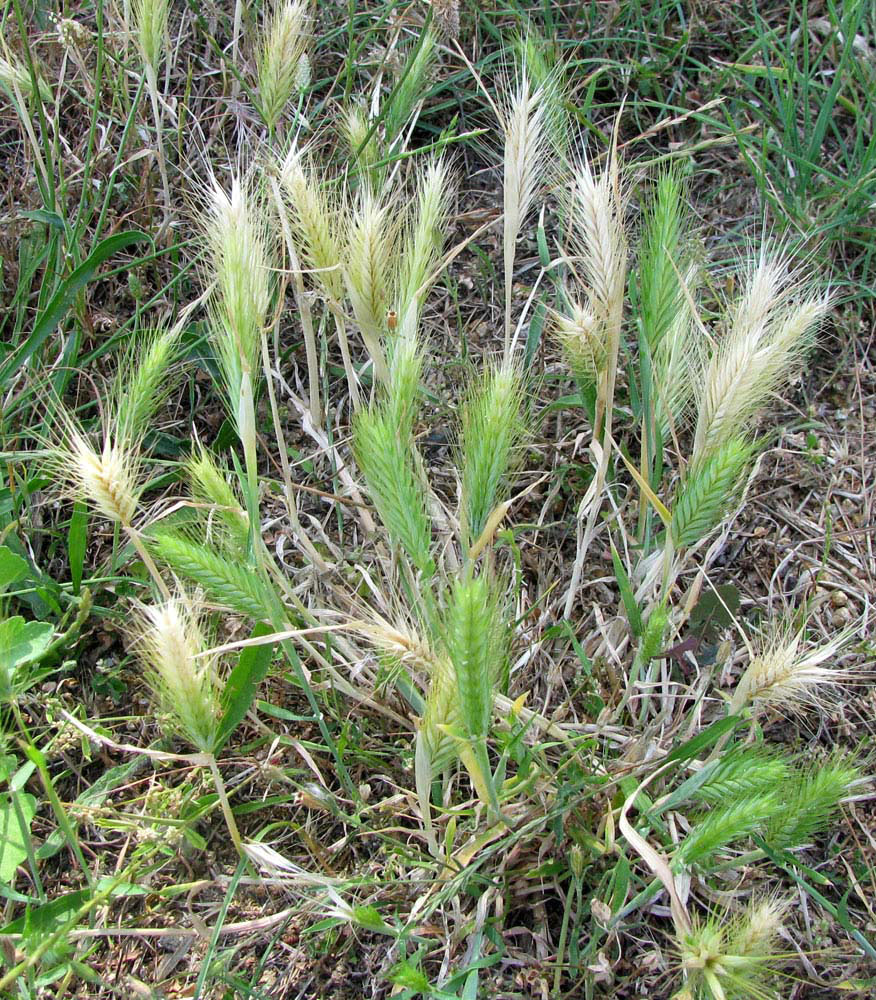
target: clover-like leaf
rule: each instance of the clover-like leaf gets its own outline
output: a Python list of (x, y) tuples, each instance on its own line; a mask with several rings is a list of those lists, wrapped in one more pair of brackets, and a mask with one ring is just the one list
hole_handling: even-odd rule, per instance
[(5, 701), (18, 694), (22, 689), (20, 685), (21, 680), (18, 676), (21, 667), (38, 658), (47, 650), (52, 641), (53, 629), (50, 624), (36, 621), (27, 622), (19, 615), (0, 622), (0, 701)]

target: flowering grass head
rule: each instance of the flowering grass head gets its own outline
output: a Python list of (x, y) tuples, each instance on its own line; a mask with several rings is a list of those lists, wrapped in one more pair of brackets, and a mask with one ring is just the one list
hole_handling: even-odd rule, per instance
[(145, 668), (147, 682), (171, 731), (203, 753), (212, 753), (215, 749), (221, 716), (221, 691), (218, 678), (216, 657), (205, 653), (208, 647), (201, 618), (192, 599), (182, 591), (158, 606), (137, 606), (134, 639), (135, 649)]

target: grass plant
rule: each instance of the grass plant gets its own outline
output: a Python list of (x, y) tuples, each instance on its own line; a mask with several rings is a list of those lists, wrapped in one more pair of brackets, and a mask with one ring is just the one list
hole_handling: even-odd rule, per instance
[(162, 227), (161, 235), (169, 224), (171, 209), (171, 197), (163, 135), (163, 117), (161, 111), (161, 95), (159, 91), (158, 74), (168, 43), (168, 29), (169, 7), (167, 0), (134, 0), (132, 11), (136, 41), (142, 60), (144, 74), (152, 108), (153, 120), (156, 136), (157, 161), (162, 183), (165, 203), (165, 220)]
[(138, 0), (126, 7), (0, 4), (0, 107), (7, 195), (0, 249), (0, 853), (0, 993), (24, 997), (213, 996), (585, 997), (758, 998), (872, 990), (870, 744), (872, 451), (867, 430), (875, 374), (870, 356), (872, 21), (866, 6), (612, 5), (307, 4), (298, 0), (202, 7)]

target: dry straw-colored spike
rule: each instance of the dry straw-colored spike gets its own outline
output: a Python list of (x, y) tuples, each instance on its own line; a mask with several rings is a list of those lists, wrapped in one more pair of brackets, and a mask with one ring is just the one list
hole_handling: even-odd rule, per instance
[(424, 639), (410, 623), (390, 623), (371, 611), (369, 621), (359, 622), (351, 626), (351, 630), (359, 632), (380, 652), (401, 662), (407, 663), (430, 676), (439, 668), (440, 660), (430, 644)]
[(572, 298), (565, 311), (556, 311), (552, 313), (553, 331), (559, 342), (569, 366), (575, 376), (587, 382), (595, 382), (600, 373), (605, 369), (607, 354), (604, 336), (591, 309)]
[(575, 257), (573, 265), (589, 295), (591, 309), (598, 321), (610, 330), (617, 326), (624, 296), (627, 264), (627, 250), (623, 218), (625, 207), (616, 157), (613, 155), (608, 167), (597, 174), (586, 157), (582, 158), (574, 171), (568, 205), (572, 226), (570, 236), (571, 246)]
[(141, 447), (144, 436), (151, 427), (156, 410), (175, 384), (172, 366), (179, 335), (179, 329), (161, 329), (155, 333), (139, 338), (125, 354), (108, 392), (109, 404), (101, 419), (100, 442), (96, 445), (83, 429), (77, 418), (63, 407), (59, 409), (60, 433), (52, 462), (54, 473), (66, 484), (74, 497), (90, 504), (104, 516), (128, 529), (134, 521), (144, 485), (141, 474)]
[(269, 231), (266, 212), (251, 177), (233, 176), (229, 193), (214, 181), (209, 191), (205, 227), (209, 273), (215, 284), (214, 299), (215, 335), (231, 400), (236, 404), (241, 373), (254, 371), (258, 366), (261, 333), (265, 324), (270, 304), (272, 264), (269, 247)]
[(221, 713), (221, 694), (215, 657), (204, 654), (208, 647), (199, 616), (190, 597), (179, 592), (159, 606), (137, 606), (134, 636), (135, 647), (146, 669), (146, 678), (164, 715), (172, 730), (202, 752), (211, 754), (215, 748)]
[(267, 325), (273, 289), (273, 273), (276, 269), (268, 213), (262, 192), (252, 174), (233, 177), (229, 193), (214, 181), (208, 193), (207, 215), (204, 225), (208, 274), (213, 286), (210, 306), (212, 339), (215, 346), (226, 400), (227, 411), (233, 420), (243, 448), (249, 489), (254, 496), (257, 479), (255, 407), (263, 333)]
[(702, 369), (702, 342), (692, 310), (689, 297), (694, 295), (699, 278), (699, 271), (692, 265), (681, 279), (687, 292), (679, 304), (677, 312), (655, 350), (653, 360), (656, 418), (662, 436), (664, 440), (688, 417), (692, 400), (696, 390), (697, 373)]
[(789, 901), (774, 896), (752, 901), (738, 922), (733, 938), (734, 950), (743, 955), (752, 955), (761, 954), (769, 950), (776, 941), (784, 918), (789, 908)]
[(331, 302), (340, 303), (345, 295), (341, 268), (340, 225), (342, 213), (329, 194), (327, 186), (317, 181), (315, 169), (308, 156), (299, 146), (292, 145), (279, 168), (281, 185), (288, 199), (292, 224), (301, 260)]
[(415, 210), (405, 229), (403, 248), (398, 264), (399, 276), (397, 282), (396, 304), (399, 336), (415, 336), (423, 300), (431, 282), (435, 280), (438, 261), (444, 241), (444, 230), (453, 189), (449, 166), (443, 158), (431, 161), (418, 177)]
[(103, 515), (123, 528), (164, 596), (169, 596), (166, 586), (134, 525), (145, 483), (141, 471), (143, 438), (150, 426), (156, 409), (174, 384), (169, 372), (179, 330), (162, 330), (145, 341), (145, 345), (129, 350), (118, 371), (109, 392), (109, 405), (101, 415), (99, 444), (95, 444), (82, 427), (77, 417), (61, 405), (58, 409), (59, 431), (48, 461), (50, 469), (72, 497), (87, 503)]
[(593, 331), (590, 335), (604, 346), (604, 363), (596, 382), (596, 402), (593, 441), (600, 448), (598, 464), (585, 524), (583, 507), (579, 510), (576, 557), (564, 607), (565, 617), (571, 618), (584, 567), (584, 562), (595, 528), (611, 454), (613, 406), (622, 328), (627, 266), (627, 244), (624, 226), (625, 201), (617, 152), (613, 146), (607, 166), (598, 175), (594, 173), (587, 158), (580, 160), (574, 170), (570, 188), (566, 193), (566, 210), (569, 220), (572, 269), (594, 320)]
[(823, 704), (830, 689), (855, 677), (847, 672), (827, 665), (847, 643), (849, 634), (841, 634), (820, 645), (806, 648), (803, 629), (793, 633), (781, 633), (767, 641), (759, 653), (753, 657), (738, 683), (729, 708), (730, 714), (737, 714), (747, 707), (771, 706), (783, 710), (795, 710), (806, 704), (815, 705)]
[(350, 218), (346, 238), (346, 251), (344, 263), (344, 279), (354, 315), (364, 342), (373, 363), (375, 375), (380, 382), (386, 384), (389, 375), (382, 343), (389, 302), (394, 235), (388, 203), (383, 203), (369, 190), (362, 188), (358, 203)]
[(427, 751), (432, 771), (437, 772), (446, 767), (457, 757), (458, 741), (451, 733), (457, 731), (462, 733), (462, 724), (458, 690), (452, 665), (446, 659), (438, 661), (432, 674), (424, 713), (418, 728), (418, 739), (422, 740)]
[(160, 240), (171, 224), (171, 194), (164, 146), (162, 112), (159, 93), (158, 72), (168, 41), (168, 24), (169, 0), (134, 0), (133, 8), (136, 40), (143, 62), (145, 82), (150, 99), (156, 136), (156, 158), (162, 183), (164, 202), (164, 219), (158, 234)]
[(558, 91), (556, 78), (550, 76), (539, 86), (534, 83), (524, 62), (515, 84), (507, 83), (504, 88), (506, 95), (497, 106), (503, 142), (503, 255), (505, 290), (505, 356), (510, 351), (512, 286), (517, 241), (523, 224), (533, 204), (543, 178), (555, 135), (555, 122), (558, 116)]
[(89, 502), (105, 517), (126, 527), (131, 525), (135, 517), (142, 488), (139, 478), (139, 457), (126, 440), (107, 435), (101, 448), (97, 449), (79, 428), (71, 422), (58, 462), (59, 471), (63, 471), (77, 498)]
[(805, 281), (793, 273), (787, 260), (765, 248), (749, 274), (744, 292), (732, 313), (729, 331), (710, 359), (702, 376), (692, 461), (695, 465), (704, 461), (720, 443), (747, 433), (758, 411), (772, 393), (792, 379), (799, 370), (818, 327), (828, 312), (830, 301), (829, 295), (812, 291)]

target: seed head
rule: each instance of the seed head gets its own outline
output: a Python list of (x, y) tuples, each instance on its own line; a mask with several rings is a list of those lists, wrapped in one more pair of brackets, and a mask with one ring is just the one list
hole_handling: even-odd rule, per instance
[(268, 23), (262, 40), (258, 68), (258, 82), (260, 98), (260, 110), (266, 124), (271, 128), (275, 125), (296, 91), (301, 92), (309, 83), (309, 62), (305, 50), (309, 41), (310, 19), (306, 0), (278, 0)]
[(280, 166), (280, 181), (289, 203), (291, 221), (301, 259), (330, 300), (340, 303), (344, 294), (343, 278), (340, 267), (341, 256), (338, 235), (338, 213), (324, 189), (315, 178), (314, 171), (305, 154), (298, 146), (293, 144)]
[(439, 34), (446, 39), (454, 39), (458, 37), (460, 27), (459, 0), (430, 0), (436, 28)]
[[(0, 87), (14, 96), (19, 93), (26, 98), (32, 99), (36, 96), (31, 75), (28, 69), (8, 48), (4, 39), (0, 35)], [(37, 73), (37, 85), (40, 96), (45, 103), (52, 100), (52, 92), (45, 80)]]
[(750, 704), (756, 707), (769, 705), (787, 710), (798, 709), (805, 704), (818, 705), (824, 701), (826, 690), (852, 678), (852, 674), (824, 665), (836, 656), (848, 640), (847, 634), (840, 634), (822, 645), (808, 648), (804, 646), (804, 629), (793, 633), (780, 633), (767, 642), (759, 653), (753, 657), (738, 684), (730, 705), (730, 714), (736, 714)]
[(780, 956), (776, 950), (782, 919), (789, 906), (786, 902), (772, 898), (753, 902), (742, 914), (728, 918), (727, 914), (714, 915), (704, 920), (696, 920), (690, 930), (685, 933), (679, 943), (681, 967), (686, 979), (686, 995), (702, 1000), (745, 1000), (775, 997), (772, 966)]
[(198, 616), (189, 597), (181, 593), (163, 604), (138, 607), (135, 645), (146, 670), (146, 678), (162, 711), (166, 715), (173, 730), (202, 752), (213, 752), (221, 713), (216, 657), (200, 655), (208, 648)]
[(241, 383), (244, 373), (252, 373), (257, 369), (261, 332), (266, 324), (271, 298), (271, 261), (268, 239), (269, 228), (263, 202), (252, 179), (234, 176), (229, 194), (214, 181), (208, 195), (207, 216), (204, 228), (207, 250), (209, 278), (215, 283), (212, 304), (212, 331), (219, 357), (231, 412), (236, 414), (241, 393)]
[(144, 63), (153, 73), (157, 72), (162, 58), (167, 32), (169, 5), (168, 0), (134, 0), (133, 11), (136, 40)]
[(583, 158), (575, 168), (568, 205), (572, 226), (571, 238), (572, 248), (580, 262), (583, 282), (588, 291), (591, 307), (597, 319), (602, 323), (612, 323), (618, 306), (623, 300), (626, 271), (626, 241), (623, 224), (624, 206), (620, 189), (618, 166), (614, 158), (601, 173), (595, 174), (588, 159)]
[(139, 459), (131, 443), (115, 437), (110, 432), (105, 435), (102, 448), (98, 450), (71, 418), (66, 439), (56, 457), (56, 467), (65, 477), (75, 496), (89, 503), (105, 517), (126, 527), (132, 525), (142, 488), (138, 482)]
[(589, 381), (595, 380), (606, 364), (607, 358), (606, 344), (599, 330), (596, 318), (590, 308), (573, 300), (566, 312), (553, 312), (554, 332), (563, 350), (570, 368), (577, 377)]
[(388, 204), (384, 204), (369, 191), (363, 189), (346, 234), (346, 256), (344, 270), (344, 278), (356, 321), (374, 365), (375, 373), (381, 382), (387, 382), (388, 372), (382, 342), (388, 303), (393, 254), (394, 233)]
[(697, 402), (697, 418), (692, 464), (701, 464), (722, 442), (747, 434), (759, 410), (772, 393), (788, 382), (799, 371), (818, 325), (829, 311), (829, 295), (812, 293), (791, 270), (786, 259), (765, 249), (749, 274), (746, 288), (732, 312), (729, 332), (706, 365)]

